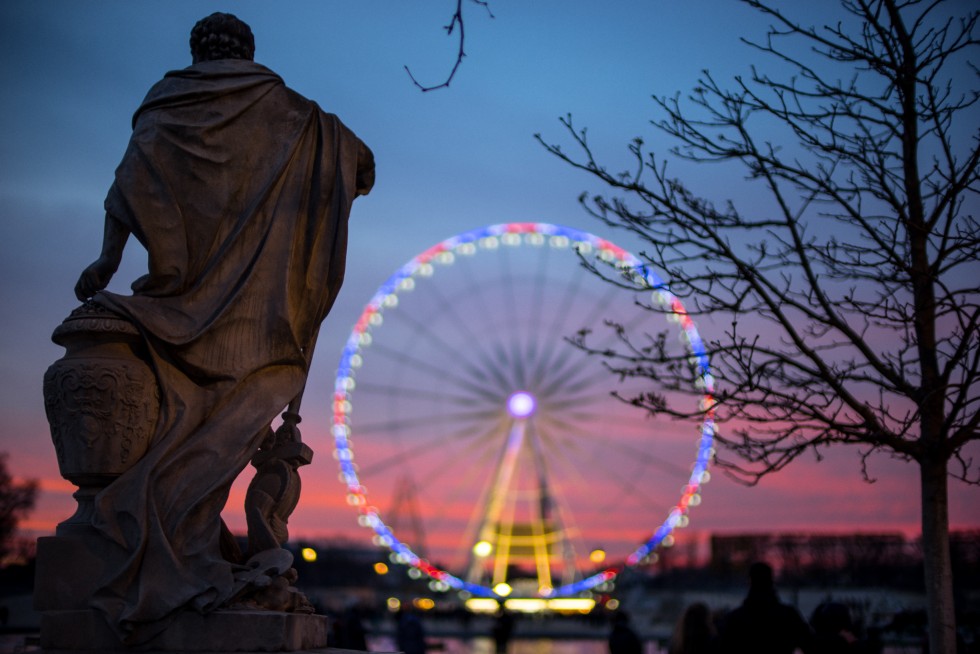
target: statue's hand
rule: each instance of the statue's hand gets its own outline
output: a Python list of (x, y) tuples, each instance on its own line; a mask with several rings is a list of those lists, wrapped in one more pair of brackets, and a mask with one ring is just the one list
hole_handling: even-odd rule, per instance
[(75, 288), (75, 294), (78, 299), (83, 302), (92, 297), (97, 292), (106, 288), (116, 269), (115, 263), (105, 257), (101, 257), (86, 268), (81, 274)]

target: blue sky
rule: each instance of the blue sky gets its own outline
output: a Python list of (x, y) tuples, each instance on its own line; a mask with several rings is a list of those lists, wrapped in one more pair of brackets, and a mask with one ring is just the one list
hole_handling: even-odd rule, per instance
[[(332, 378), (344, 340), (373, 290), (399, 266), (439, 240), (486, 224), (517, 221), (553, 222), (591, 231), (599, 229), (579, 207), (575, 198), (592, 183), (546, 153), (532, 136), (539, 132), (552, 142), (563, 137), (557, 118), (568, 113), (588, 128), (600, 154), (626, 165), (626, 143), (641, 133), (658, 152), (667, 148), (649, 128), (654, 96), (689, 90), (703, 68), (722, 80), (747, 71), (756, 56), (738, 37), (763, 37), (766, 21), (734, 0), (592, 2), (491, 0), (492, 18), (476, 4), (466, 3), (466, 59), (449, 89), (420, 94), (403, 69), (406, 64), (423, 83), (439, 84), (453, 65), (457, 41), (442, 32), (454, 8), (454, 2), (205, 2), (200, 0), (104, 1), (5, 0), (0, 6), (0, 107), (5, 132), (0, 151), (0, 298), (5, 309), (0, 344), (0, 403), (4, 419), (0, 451), (8, 451), (15, 474), (47, 479), (35, 526), (42, 529), (66, 511), (71, 503), (59, 479), (43, 413), (40, 376), (63, 351), (49, 341), (50, 332), (77, 303), (71, 291), (80, 271), (98, 255), (102, 233), (102, 202), (129, 136), (131, 115), (150, 86), (168, 70), (189, 65), (188, 34), (195, 21), (213, 11), (231, 11), (250, 24), (256, 37), (256, 60), (278, 72), (288, 85), (340, 116), (374, 151), (378, 165), (375, 191), (356, 202), (352, 215), (347, 282), (322, 331), (305, 405), (304, 435), (319, 453), (304, 482), (309, 493), (341, 498), (326, 439)], [(844, 450), (817, 467), (802, 461), (796, 470), (749, 490), (719, 479), (692, 518), (692, 527), (703, 530), (790, 528), (916, 528), (919, 501), (905, 490), (918, 480), (915, 469), (881, 456), (872, 462), (877, 485), (862, 484), (856, 451)], [(718, 200), (746, 195), (738, 175), (717, 167), (676, 167)], [(300, 531), (325, 535), (346, 529), (354, 520), (328, 500), (295, 515)], [(977, 490), (953, 484), (953, 523), (978, 526), (980, 518), (966, 499)], [(145, 265), (133, 242), (110, 289), (124, 291)], [(808, 4), (804, 22), (819, 22), (830, 1)], [(616, 234), (600, 234), (631, 250), (638, 245)]]

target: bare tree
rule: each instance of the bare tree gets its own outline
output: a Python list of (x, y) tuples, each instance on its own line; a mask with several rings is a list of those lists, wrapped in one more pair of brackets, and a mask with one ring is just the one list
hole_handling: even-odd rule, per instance
[(19, 520), (29, 514), (33, 508), (36, 500), (38, 485), (37, 480), (29, 480), (18, 483), (14, 481), (7, 468), (7, 461), (8, 453), (0, 453), (0, 562), (17, 547), (14, 537)]
[[(979, 139), (976, 10), (942, 0), (841, 0), (841, 17), (822, 27), (808, 27), (758, 0), (743, 0), (772, 22), (765, 40), (744, 42), (770, 59), (774, 69), (792, 71), (782, 80), (755, 69), (726, 88), (705, 72), (690, 95), (654, 98), (658, 117), (651, 124), (673, 144), (666, 158), (647, 151), (642, 138), (632, 141), (630, 171), (616, 175), (597, 159), (585, 131), (564, 118), (573, 151), (537, 138), (553, 155), (605, 183), (611, 193), (580, 199), (589, 212), (607, 225), (632, 231), (650, 247), (643, 256), (669, 278), (671, 291), (722, 332), (708, 347), (717, 388), (716, 416), (724, 431), (717, 438), (730, 457), (717, 462), (747, 484), (783, 468), (803, 453), (836, 444), (858, 444), (863, 463), (879, 450), (915, 463), (921, 471), (922, 526), (931, 652), (953, 652), (955, 635), (948, 532), (948, 476), (980, 484), (980, 468), (963, 448), (980, 437), (980, 340), (978, 184)], [(649, 378), (653, 391), (625, 400), (653, 413), (685, 417), (689, 412), (665, 393), (692, 389), (693, 372), (667, 354), (657, 336), (622, 331), (617, 348), (594, 348), (584, 335), (578, 345), (603, 357), (616, 374)], [(733, 162), (744, 167), (754, 195), (751, 203), (714, 202), (668, 172), (667, 158), (693, 162)], [(636, 283), (611, 271), (596, 271), (622, 286)]]

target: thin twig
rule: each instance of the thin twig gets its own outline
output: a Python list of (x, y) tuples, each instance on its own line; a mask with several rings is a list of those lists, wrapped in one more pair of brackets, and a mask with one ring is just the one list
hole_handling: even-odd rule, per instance
[[(423, 92), (427, 92), (442, 88), (448, 88), (465, 56), (465, 32), (463, 12), (463, 0), (457, 0), (456, 9), (449, 23), (444, 28), (450, 37), (458, 25), (458, 50), (455, 62), (447, 78), (440, 84), (432, 86), (425, 86), (418, 81), (406, 64), (404, 68), (415, 86)], [(485, 7), (489, 16), (495, 18), (489, 7), (488, 0), (470, 0), (474, 3)]]

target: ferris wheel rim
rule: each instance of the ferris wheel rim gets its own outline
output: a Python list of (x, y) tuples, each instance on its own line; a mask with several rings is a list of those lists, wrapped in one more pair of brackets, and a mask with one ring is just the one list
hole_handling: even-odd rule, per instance
[(355, 373), (362, 363), (360, 351), (371, 343), (371, 329), (379, 325), (385, 309), (396, 305), (398, 292), (414, 285), (414, 278), (432, 276), (435, 264), (450, 265), (458, 252), (473, 254), (477, 245), (502, 240), (509, 245), (522, 245), (525, 237), (545, 239), (551, 247), (574, 247), (596, 253), (599, 259), (612, 264), (645, 283), (655, 300), (677, 320), (696, 369), (698, 386), (703, 391), (701, 405), (703, 417), (696, 458), (681, 497), (652, 535), (621, 562), (579, 581), (540, 592), (541, 597), (551, 598), (573, 596), (613, 579), (625, 568), (635, 565), (671, 538), (675, 528), (686, 523), (688, 510), (700, 502), (699, 488), (708, 478), (708, 465), (713, 454), (714, 420), (714, 381), (705, 348), (695, 324), (679, 299), (671, 293), (667, 284), (648, 266), (631, 253), (607, 240), (582, 230), (544, 222), (512, 222), (494, 224), (449, 237), (413, 257), (382, 283), (360, 314), (345, 344), (335, 377), (331, 434), (334, 441), (334, 455), (340, 467), (340, 476), (347, 489), (347, 502), (357, 508), (359, 524), (375, 531), (376, 538), (393, 552), (400, 562), (410, 565), (450, 589), (466, 591), (475, 596), (504, 599), (495, 589), (467, 581), (433, 565), (400, 540), (382, 519), (379, 510), (368, 502), (367, 493), (358, 476), (350, 443), (350, 412)]

